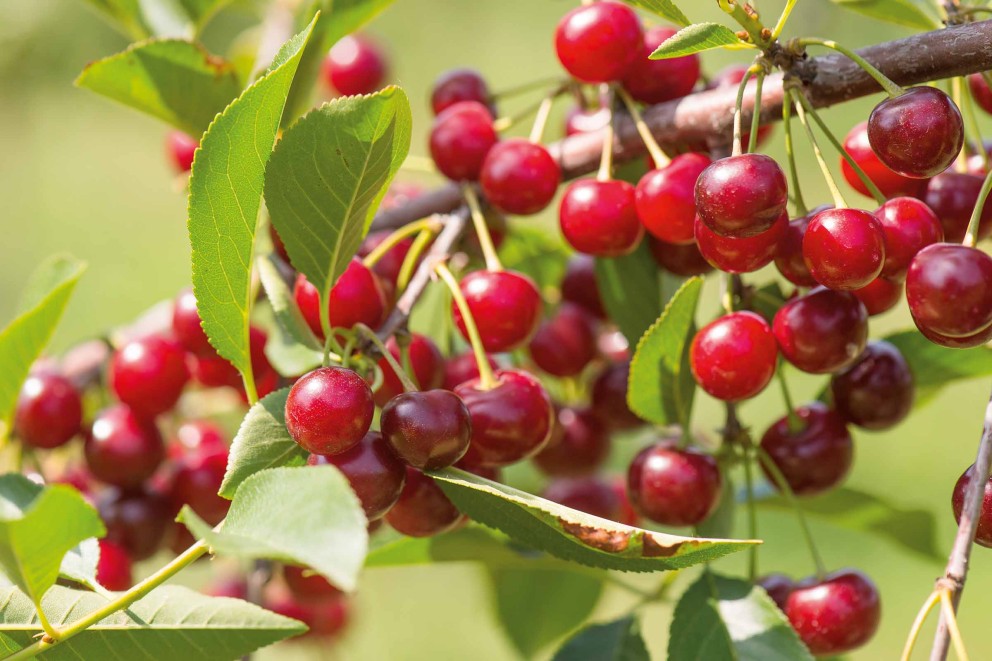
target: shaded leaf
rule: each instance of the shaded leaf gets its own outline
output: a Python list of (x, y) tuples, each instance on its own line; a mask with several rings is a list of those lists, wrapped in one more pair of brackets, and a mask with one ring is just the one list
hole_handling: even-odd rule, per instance
[(566, 642), (553, 657), (553, 661), (650, 661), (650, 656), (640, 631), (640, 624), (634, 616), (628, 616), (612, 622), (591, 625), (581, 630)]
[(544, 230), (524, 225), (517, 224), (507, 233), (498, 250), (500, 259), (504, 268), (521, 272), (533, 279), (546, 298), (549, 291), (556, 291), (565, 273), (569, 254), (563, 244)]
[(290, 288), (281, 275), (273, 257), (269, 255), (258, 259), (258, 265), (259, 275), (267, 297), (271, 305), (277, 324), (286, 334), (296, 342), (315, 351), (322, 351), (322, 346), (303, 317), (296, 303)]
[(624, 0), (630, 4), (652, 12), (670, 22), (680, 26), (688, 26), (690, 22), (683, 12), (678, 8), (672, 0)]
[(663, 301), (658, 267), (651, 256), (645, 240), (631, 255), (616, 258), (597, 258), (595, 268), (597, 285), (605, 308), (611, 320), (615, 322), (628, 341), (629, 345), (633, 347), (662, 311)]
[(713, 23), (699, 23), (685, 27), (662, 43), (648, 58), (653, 60), (664, 59), (684, 56), (714, 49), (727, 47), (740, 48), (744, 43), (738, 38), (733, 30), (721, 24)]
[(93, 588), (97, 585), (96, 572), (100, 554), (99, 542), (95, 537), (84, 540), (68, 551), (62, 561), (59, 572), (60, 576), (67, 578), (85, 586)]
[(113, 26), (131, 38), (137, 40), (151, 36), (152, 32), (145, 22), (140, 8), (141, 0), (86, 0), (86, 4), (94, 8)]
[(992, 374), (992, 349), (983, 346), (967, 350), (954, 349), (940, 346), (929, 341), (914, 329), (897, 332), (881, 338), (897, 347), (908, 363), (913, 374), (916, 387), (915, 407), (928, 402), (939, 393), (941, 388), (955, 381), (988, 376)]
[(855, 12), (880, 20), (902, 26), (920, 30), (931, 30), (941, 27), (940, 23), (928, 14), (922, 7), (922, 3), (915, 0), (831, 0), (836, 4)]

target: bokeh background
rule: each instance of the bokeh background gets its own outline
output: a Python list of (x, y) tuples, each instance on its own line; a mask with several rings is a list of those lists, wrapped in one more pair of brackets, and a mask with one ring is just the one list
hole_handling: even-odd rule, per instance
[[(163, 154), (164, 125), (71, 85), (86, 62), (120, 51), (127, 43), (79, 0), (9, 0), (0, 4), (0, 160), (0, 320), (9, 317), (26, 276), (37, 262), (53, 252), (68, 251), (90, 263), (53, 344), (57, 351), (128, 321), (152, 304), (171, 297), (190, 280), (184, 190)], [(393, 79), (412, 97), (415, 125), (413, 154), (425, 155), (429, 118), (427, 95), (433, 78), (448, 67), (471, 66), (482, 70), (495, 90), (559, 73), (550, 38), (557, 19), (575, 4), (564, 0), (398, 0), (368, 30), (389, 51)], [(472, 562), (441, 565), (366, 570), (350, 628), (336, 645), (289, 644), (260, 655), (265, 658), (415, 659), (519, 659), (495, 616), (494, 595), (483, 567)], [(847, 485), (880, 497), (902, 509), (933, 513), (937, 548), (948, 550), (955, 530), (949, 502), (953, 482), (973, 460), (989, 388), (988, 382), (970, 381), (951, 386), (893, 431), (873, 434), (856, 432), (856, 463)], [(853, 566), (868, 572), (881, 589), (884, 613), (881, 630), (869, 646), (849, 656), (853, 659), (896, 659), (916, 611), (942, 569), (941, 563), (874, 535), (841, 528), (812, 517), (813, 533), (830, 568)], [(825, 0), (800, 1), (786, 34), (828, 37), (854, 47), (906, 35), (904, 30), (849, 13)], [(986, 625), (992, 602), (992, 550), (977, 548), (962, 606), (961, 625), (973, 659), (992, 658), (992, 630)], [(811, 562), (793, 518), (787, 511), (761, 511), (761, 567), (803, 577), (812, 571)], [(646, 607), (643, 628), (653, 657), (664, 659), (672, 602)], [(759, 433), (783, 411), (778, 391), (772, 389), (743, 407), (742, 418)], [(205, 42), (221, 53), (233, 34), (252, 21), (246, 13), (230, 12), (206, 30)], [(800, 140), (800, 162), (806, 200), (811, 206), (829, 200), (808, 148)], [(824, 116), (839, 135), (866, 117), (876, 99), (867, 99), (827, 111)], [(603, 621), (624, 613), (633, 603), (628, 592), (609, 586), (591, 618)], [(694, 423), (703, 432), (717, 427), (722, 419), (717, 403), (699, 396)], [(874, 336), (912, 325), (904, 306), (871, 322)], [(814, 396), (823, 379), (805, 378), (793, 370), (787, 375), (799, 400)], [(693, 20), (722, 20), (715, 3), (681, 2)], [(711, 73), (745, 55), (719, 52), (704, 55), (704, 68)], [(640, 441), (629, 438), (618, 442), (615, 465), (619, 470)], [(743, 574), (745, 557), (740, 555), (717, 562), (720, 572)], [(620, 579), (651, 590), (659, 576), (627, 575)], [(216, 566), (205, 562), (187, 580), (203, 583)], [(550, 616), (538, 595), (530, 617), (537, 621)], [(782, 157), (781, 129), (776, 131), (766, 150)], [(764, 15), (776, 15), (783, 2), (760, 1)], [(554, 231), (554, 207), (538, 220)], [(871, 202), (850, 190), (848, 199), (872, 209)], [(691, 581), (691, 571), (674, 585), (675, 596)], [(546, 659), (557, 646), (552, 642), (536, 655)], [(932, 625), (923, 632), (921, 645), (928, 648)], [(560, 121), (552, 120), (549, 136), (559, 131)], [(767, 270), (749, 281), (774, 278)], [(415, 180), (432, 183), (430, 176), (412, 175)]]

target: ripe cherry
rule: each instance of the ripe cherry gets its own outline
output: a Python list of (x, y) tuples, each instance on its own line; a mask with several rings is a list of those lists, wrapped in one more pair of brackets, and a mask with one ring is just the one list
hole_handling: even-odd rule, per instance
[(371, 94), (381, 88), (386, 72), (386, 60), (378, 45), (365, 36), (356, 34), (343, 36), (330, 50), (324, 63), (324, 72), (328, 85), (342, 95), (347, 96)]
[(192, 454), (214, 454), (227, 452), (228, 446), (225, 434), (221, 428), (210, 422), (197, 420), (183, 422), (175, 432), (175, 437), (169, 445), (168, 454), (171, 459), (181, 460), (185, 456)]
[[(210, 355), (192, 355), (192, 374), (196, 381), (207, 387), (220, 387), (227, 386), (241, 390), (243, 386), (242, 377), (234, 366), (215, 352)], [(265, 355), (265, 348), (268, 338), (267, 333), (255, 326), (251, 326), (249, 330), (250, 353), (253, 370), (260, 396), (262, 391), (262, 381), (267, 379), (271, 376), (278, 377)]]
[(98, 413), (93, 421), (90, 433), (85, 437), (84, 452), (89, 471), (100, 481), (124, 488), (137, 487), (153, 474), (165, 457), (165, 448), (161, 435), (153, 422), (136, 414), (126, 405), (116, 404)]
[(893, 278), (900, 278), (904, 276), (913, 257), (921, 250), (929, 245), (943, 241), (943, 230), (936, 214), (923, 202), (917, 199), (908, 197), (896, 197), (885, 202), (874, 214), (883, 230), (885, 243), (885, 257), (881, 275)]
[(606, 315), (595, 274), (595, 258), (578, 253), (569, 258), (560, 287), (563, 300), (570, 302), (584, 309), (588, 313), (598, 319), (605, 319)]
[(877, 588), (864, 574), (853, 570), (843, 570), (826, 575), (822, 580), (813, 578), (798, 583), (788, 597), (784, 611), (792, 626), (811, 653), (817, 657), (839, 655), (860, 647), (871, 639), (878, 627), (881, 615), (880, 597)]
[(867, 132), (872, 149), (882, 163), (897, 173), (910, 178), (927, 178), (939, 174), (949, 167), (960, 152), (964, 141), (963, 120), (957, 107), (945, 93), (933, 87), (923, 86), (907, 89), (903, 94), (880, 102), (873, 110), (869, 118)]
[[(853, 460), (853, 442), (844, 420), (838, 413), (819, 401), (797, 408), (796, 414), (802, 424), (802, 429), (790, 431), (788, 416), (781, 418), (764, 432), (760, 446), (781, 473), (795, 495), (806, 496), (821, 493), (835, 487), (846, 477)], [(762, 468), (771, 483), (778, 489), (778, 484), (763, 463)]]
[(293, 565), (283, 565), (282, 572), (284, 581), (292, 596), (299, 602), (305, 604), (319, 603), (339, 597), (343, 593), (319, 574), (304, 567)]
[(578, 375), (592, 360), (596, 354), (596, 341), (594, 321), (583, 309), (571, 304), (566, 303), (561, 305), (554, 315), (540, 325), (529, 345), (529, 352), (532, 359), (539, 368), (551, 375), (561, 377)]
[(567, 13), (559, 22), (555, 35), (555, 46), (558, 58), (564, 68), (574, 77), (585, 83), (605, 83), (623, 78), (642, 54), (643, 45), (641, 24), (633, 10), (617, 2), (605, 1), (580, 6)]
[(787, 183), (783, 172), (774, 159), (764, 155), (749, 153), (717, 160), (703, 171), (696, 182), (695, 197), (697, 214), (710, 229), (724, 236), (741, 237), (753, 236), (770, 228), (785, 210), (788, 194)]
[(693, 375), (701, 387), (713, 397), (726, 401), (738, 401), (754, 397), (767, 386), (774, 374), (778, 356), (778, 350), (775, 338), (767, 322), (760, 315), (746, 311), (742, 311), (723, 316), (703, 328), (695, 335), (690, 348), (690, 363)]
[(786, 233), (789, 223), (788, 216), (784, 211), (775, 223), (769, 229), (751, 236), (740, 238), (723, 236), (713, 231), (697, 218), (695, 224), (695, 237), (699, 251), (708, 262), (719, 270), (731, 273), (744, 273), (757, 270), (767, 265), (773, 260), (778, 249), (778, 245)]
[[(380, 323), (385, 313), (385, 301), (381, 287), (374, 273), (362, 264), (360, 260), (353, 258), (344, 272), (331, 289), (328, 308), (331, 327), (350, 328), (359, 322), (375, 329)], [(297, 276), (294, 291), (295, 301), (308, 325), (318, 338), (324, 338), (320, 321), (319, 292), (302, 273)]]
[(99, 542), (100, 551), (96, 571), (96, 579), (99, 584), (108, 590), (116, 592), (127, 591), (133, 584), (132, 572), (132, 561), (126, 550), (122, 546), (102, 538)]
[(560, 478), (551, 482), (543, 492), (542, 497), (565, 507), (583, 512), (587, 514), (612, 521), (617, 521), (623, 516), (622, 502), (610, 484), (597, 477), (591, 476), (575, 478)]
[(435, 470), (452, 465), (465, 454), (472, 439), (472, 423), (468, 409), (459, 397), (450, 391), (437, 389), (428, 391), (402, 393), (391, 399), (383, 409), (380, 421), (383, 436), (398, 456), (411, 466), (424, 470)]
[[(479, 331), (483, 345), (487, 352), (496, 353), (511, 350), (527, 342), (536, 330), (542, 311), (542, 301), (536, 285), (528, 276), (514, 271), (500, 271), (481, 270), (470, 273), (461, 279), (460, 288)], [(467, 340), (468, 336), (460, 310), (453, 301), (452, 314), (462, 336)]]
[(116, 351), (111, 360), (109, 370), (110, 388), (121, 402), (125, 403), (138, 415), (152, 417), (169, 410), (176, 404), (190, 376), (185, 353), (179, 343), (163, 336), (154, 335), (130, 341)]
[[(471, 350), (452, 357), (445, 362), (444, 369), (444, 377), (442, 387), (447, 390), (454, 390), (456, 386), (467, 381), (478, 378), (480, 374), (474, 353)], [(487, 360), (491, 369), (497, 369), (497, 364), (492, 358), (487, 356)]]
[[(924, 200), (937, 216), (943, 228), (945, 240), (949, 242), (961, 242), (965, 235), (970, 218), (976, 205), (984, 177), (971, 174), (947, 171), (932, 178), (926, 186)], [(978, 239), (987, 238), (992, 232), (992, 204), (987, 200), (983, 207), (978, 230)]]
[(292, 387), (287, 398), (285, 412), (287, 429), (296, 442), (311, 453), (333, 455), (347, 450), (359, 442), (368, 431), (374, 414), (374, 400), (368, 384), (354, 371), (339, 367), (323, 367), (304, 375)]
[(570, 109), (566, 115), (565, 128), (565, 135), (570, 136), (578, 134), (595, 132), (605, 128), (611, 119), (611, 113), (608, 108), (601, 108), (585, 109), (579, 106), (575, 106)]
[[(992, 477), (985, 483), (975, 539), (976, 543), (986, 547), (992, 547)], [(952, 492), (952, 508), (956, 523), (960, 523), (960, 518), (964, 505), (965, 495), (972, 481), (975, 477), (975, 467), (973, 463), (958, 479)]]
[(185, 289), (177, 297), (174, 302), (172, 320), (172, 329), (175, 337), (185, 350), (195, 354), (209, 356), (216, 355), (216, 351), (210, 343), (202, 327), (201, 319), (198, 312), (196, 299), (192, 289)]
[(596, 471), (606, 459), (610, 449), (610, 438), (608, 430), (592, 410), (563, 407), (557, 413), (557, 421), (550, 440), (545, 448), (534, 457), (533, 461), (544, 474), (557, 477), (574, 477), (588, 475)]
[(913, 320), (919, 328), (949, 337), (966, 337), (980, 332), (992, 325), (992, 270), (992, 257), (975, 248), (954, 244), (934, 244), (920, 251), (910, 264), (906, 282), (906, 294)]
[(867, 285), (851, 292), (862, 302), (869, 316), (875, 316), (883, 313), (893, 308), (903, 299), (904, 285), (903, 281), (879, 276)]
[(28, 376), (22, 387), (18, 396), (14, 420), (14, 432), (20, 441), (35, 448), (50, 449), (63, 445), (73, 438), (81, 428), (82, 416), (82, 400), (79, 392), (70, 380), (55, 371), (41, 370)]
[(531, 215), (544, 209), (553, 199), (561, 179), (561, 171), (556, 161), (542, 145), (520, 138), (511, 138), (498, 143), (489, 150), (482, 167), (480, 178), (482, 189), (489, 201), (498, 209), (506, 213), (520, 215)]
[(607, 365), (592, 382), (591, 407), (596, 414), (609, 428), (621, 430), (632, 429), (642, 426), (644, 422), (629, 409), (626, 398), (628, 388), (629, 372), (629, 361), (624, 361)]
[(172, 479), (170, 494), (174, 511), (178, 511), (183, 505), (187, 505), (201, 518), (210, 525), (217, 525), (227, 514), (231, 501), (222, 497), (218, 493), (224, 478), (228, 461), (228, 453), (226, 449), (222, 451), (203, 451), (189, 453), (180, 460)]
[(963, 349), (972, 348), (986, 344), (992, 340), (992, 326), (989, 327), (972, 335), (961, 337), (952, 337), (946, 336), (924, 329), (918, 327), (922, 335), (931, 341), (944, 347)]
[(190, 172), (194, 160), (195, 152), (199, 145), (199, 141), (195, 138), (181, 131), (170, 131), (167, 136), (166, 141), (166, 151), (176, 170), (180, 173)]
[(695, 193), (696, 182), (700, 174), (713, 163), (707, 155), (698, 153), (689, 153), (676, 156), (668, 165), (648, 171), (638, 182), (635, 200), (638, 217), (648, 232), (659, 240), (675, 244), (685, 244), (694, 242), (693, 226), (696, 214)]
[(167, 498), (161, 494), (143, 487), (137, 489), (125, 491), (113, 488), (105, 490), (98, 499), (97, 508), (107, 530), (106, 540), (121, 546), (132, 560), (139, 561), (147, 559), (156, 553), (163, 543), (177, 510), (172, 509)]
[(757, 585), (761, 586), (780, 610), (784, 611), (789, 596), (796, 587), (796, 583), (789, 576), (779, 573), (772, 573), (761, 577), (756, 580)]
[(337, 467), (347, 479), (360, 502), (368, 520), (375, 521), (383, 517), (398, 500), (406, 479), (406, 467), (379, 432), (369, 431), (359, 443), (342, 453), (330, 456), (313, 454), (308, 458), (308, 464), (313, 465), (331, 464)]
[(891, 428), (903, 420), (911, 410), (915, 393), (914, 378), (907, 362), (897, 348), (888, 342), (878, 340), (869, 342), (858, 361), (843, 371), (833, 376), (831, 380), (832, 403), (837, 412), (849, 422), (865, 429), (880, 430)]
[(465, 403), (471, 416), (472, 441), (463, 461), (468, 466), (506, 466), (538, 453), (549, 440), (553, 424), (553, 411), (548, 394), (537, 379), (522, 370), (508, 369), (495, 371), (496, 386), (485, 390), (478, 379), (466, 382), (455, 388), (455, 392)]
[(562, 197), (559, 212), (560, 227), (567, 242), (578, 252), (601, 257), (615, 257), (627, 254), (634, 250), (640, 242), (644, 229), (638, 218), (635, 206), (635, 188), (630, 184), (621, 180), (582, 179), (569, 184)]
[(697, 54), (680, 57), (658, 60), (650, 60), (648, 56), (656, 50), (662, 43), (675, 34), (676, 30), (662, 26), (656, 26), (644, 32), (641, 54), (628, 69), (622, 81), (624, 87), (634, 99), (647, 104), (655, 104), (679, 98), (691, 93), (699, 79), (700, 71), (700, 60)]
[(790, 221), (778, 243), (775, 259), (775, 263), (778, 270), (787, 280), (800, 287), (813, 287), (817, 285), (817, 281), (813, 277), (805, 261), (802, 250), (803, 241), (812, 213)]
[[(414, 333), (409, 336), (406, 351), (412, 372), (411, 377), (415, 384), (422, 390), (430, 390), (441, 387), (444, 379), (444, 359), (440, 351), (431, 339), (423, 335)], [(380, 387), (375, 393), (375, 401), (378, 406), (382, 407), (394, 397), (404, 392), (403, 386), (395, 372), (384, 357), (377, 362), (383, 374), (383, 381)], [(391, 336), (386, 342), (386, 347), (399, 364), (404, 367), (402, 352), (395, 338)]]
[(885, 256), (885, 237), (881, 225), (871, 212), (849, 208), (831, 208), (818, 213), (811, 218), (803, 239), (803, 255), (812, 276), (821, 284), (834, 290), (852, 290), (866, 286), (880, 274)]
[(783, 356), (801, 370), (815, 374), (830, 373), (840, 370), (854, 362), (866, 345), (868, 330), (866, 310), (859, 300), (849, 292), (841, 292), (819, 287), (804, 295), (786, 302), (775, 315), (773, 322), (773, 330)]
[(628, 493), (633, 507), (644, 517), (663, 525), (680, 526), (689, 526), (697, 524), (706, 519), (715, 508), (719, 500), (722, 488), (722, 480), (720, 470), (714, 458), (694, 448), (680, 449), (670, 442), (663, 441), (640, 451), (631, 462), (628, 472)]
[(441, 74), (434, 83), (431, 98), (431, 103), (434, 114), (437, 115), (456, 103), (466, 101), (475, 101), (488, 107), (490, 103), (490, 93), (486, 82), (478, 71), (472, 69), (462, 68), (447, 71)]
[[(905, 177), (893, 171), (881, 162), (872, 149), (868, 137), (868, 121), (856, 125), (848, 132), (843, 145), (845, 150), (886, 197), (903, 196), (914, 196), (920, 193), (925, 184), (918, 179)], [(840, 162), (842, 174), (851, 187), (863, 195), (871, 197), (868, 190), (846, 160), (841, 157)]]
[(407, 467), (405, 485), (398, 500), (385, 517), (390, 526), (402, 534), (413, 537), (427, 537), (451, 530), (468, 521), (447, 497), (433, 479), (413, 468)]
[(970, 91), (975, 102), (986, 112), (992, 114), (992, 90), (982, 73), (976, 73), (968, 76), (968, 82)]
[(435, 118), (430, 133), (429, 146), (432, 157), (439, 171), (450, 179), (458, 181), (473, 181), (479, 178), (485, 158), (489, 151), (499, 140), (493, 125), (493, 118), (486, 106), (476, 101), (462, 101), (449, 106)]
[(649, 241), (649, 247), (653, 258), (657, 265), (673, 274), (687, 277), (704, 274), (713, 270), (713, 266), (704, 258), (695, 242), (683, 245), (673, 244), (657, 240), (652, 237)]

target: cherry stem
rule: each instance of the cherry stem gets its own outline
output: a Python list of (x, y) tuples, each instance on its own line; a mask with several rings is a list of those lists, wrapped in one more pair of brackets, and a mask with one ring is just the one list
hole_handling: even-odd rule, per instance
[(780, 363), (776, 371), (776, 379), (778, 380), (787, 411), (786, 417), (788, 430), (790, 434), (796, 434), (802, 431), (805, 426), (801, 419), (796, 412), (791, 395), (784, 373), (784, 365)]
[(631, 98), (629, 94), (623, 87), (618, 85), (613, 88), (619, 96), (626, 107), (647, 150), (654, 163), (656, 168), (661, 168), (667, 165), (671, 162), (671, 158), (664, 152), (646, 124), (635, 101)]
[(382, 358), (384, 358), (400, 381), (403, 387), (405, 392), (415, 392), (419, 390), (418, 386), (414, 383), (407, 373), (389, 350), (375, 332), (365, 324), (359, 323), (354, 326), (356, 331), (363, 336), (377, 348)]
[(940, 590), (939, 594), (941, 606), (941, 613), (944, 620), (945, 621), (959, 661), (968, 661), (969, 658), (965, 646), (956, 618), (955, 608), (949, 590)]
[(782, 116), (784, 132), (784, 140), (790, 174), (792, 194), (792, 198), (796, 211), (796, 215), (800, 217), (807, 215), (809, 211), (802, 195), (797, 166), (795, 161), (794, 146), (791, 128), (791, 104), (787, 100), (782, 106)]
[(772, 35), (773, 39), (778, 39), (780, 36), (798, 0), (788, 0), (788, 1), (775, 26), (772, 31)]
[(890, 98), (894, 98), (904, 93), (904, 89), (882, 73), (880, 70), (854, 51), (843, 46), (834, 41), (810, 37), (798, 39), (801, 46), (818, 45), (834, 50), (844, 55), (853, 61), (878, 83)]
[(976, 203), (972, 212), (963, 242), (963, 245), (973, 247), (977, 242), (979, 227), (985, 204), (992, 186), (992, 169), (986, 175), (979, 193)]
[(546, 77), (504, 89), (490, 94), (489, 99), (492, 102), (509, 98), (536, 90), (548, 88), (553, 85), (559, 86), (568, 84), (570, 80), (559, 77)]
[[(758, 539), (757, 505), (754, 488), (754, 474), (752, 462), (753, 458), (753, 448), (749, 436), (745, 434), (746, 441), (743, 445), (744, 453), (744, 463), (745, 483), (748, 513), (748, 537), (753, 540)], [(749, 557), (749, 581), (754, 582), (758, 575), (758, 545), (752, 545)]]
[(751, 124), (747, 152), (754, 153), (757, 147), (758, 134), (760, 126), (760, 116), (762, 89), (765, 76), (763, 68), (756, 75), (756, 85), (755, 89)]
[(848, 207), (824, 158), (821, 150), (810, 125), (807, 120), (804, 108), (798, 99), (799, 93), (794, 90), (790, 90), (789, 96), (794, 100), (796, 112), (799, 119), (805, 130), (812, 149), (827, 186), (830, 191), (833, 198), (835, 207), (839, 209)]
[(553, 104), (557, 97), (569, 90), (567, 85), (563, 85), (548, 95), (542, 100), (537, 108), (537, 112), (533, 126), (529, 136), (530, 142), (537, 143), (541, 142), (550, 114)]
[(341, 348), (333, 346), (337, 344), (333, 336), (329, 313), (330, 288), (328, 287), (326, 292), (320, 292), (318, 298), (320, 326), (325, 339), (324, 340), (322, 366), (326, 367), (330, 365), (331, 348)]
[(741, 155), (743, 151), (742, 146), (742, 106), (747, 84), (754, 75), (754, 72), (750, 67), (745, 73), (739, 85), (736, 101), (733, 120), (733, 138), (732, 155), (737, 156)]
[[(977, 116), (975, 108), (973, 95), (969, 87), (964, 86), (963, 103), (962, 108), (963, 114), (966, 122), (966, 126), (975, 141), (977, 152), (981, 159), (984, 168), (986, 172), (990, 170), (990, 161), (988, 152), (985, 148), (983, 141), (981, 129), (978, 123)], [(963, 85), (964, 79), (961, 80)]]
[(431, 217), (407, 224), (391, 233), (369, 253), (362, 260), (363, 265), (368, 268), (372, 267), (387, 253), (406, 238), (425, 230), (433, 233), (439, 231), (442, 226), (437, 219)]
[(489, 362), (488, 356), (485, 351), (479, 332), (470, 308), (463, 294), (457, 281), (445, 263), (440, 262), (433, 268), (446, 284), (460, 312), (478, 366), (480, 383), (482, 390), (490, 390), (497, 386), (497, 382)]
[(400, 271), (397, 277), (397, 292), (401, 292), (405, 290), (408, 285), (419, 260), (423, 253), (434, 239), (434, 233), (428, 230), (422, 230), (416, 237), (402, 263)]
[(597, 174), (597, 180), (602, 181), (609, 181), (612, 177), (613, 145), (615, 134), (614, 124), (615, 116), (613, 109), (613, 91), (608, 89), (604, 95), (605, 101), (605, 106), (609, 111), (610, 115), (606, 126), (603, 133), (603, 144), (599, 168)]
[(503, 269), (490, 233), (475, 190), (471, 184), (466, 182), (462, 186), (463, 195), (468, 205), (473, 223), (484, 257), (487, 269), (491, 271), (502, 271)]
[(909, 633), (901, 656), (899, 661), (909, 661), (914, 647), (918, 638), (923, 625), (928, 617), (930, 613), (940, 600), (940, 590), (933, 590), (919, 611), (914, 621)]

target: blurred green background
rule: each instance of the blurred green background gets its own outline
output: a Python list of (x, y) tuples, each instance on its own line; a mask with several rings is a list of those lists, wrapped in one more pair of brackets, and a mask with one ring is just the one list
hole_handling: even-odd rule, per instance
[[(79, 1), (33, 0), (0, 2), (0, 220), (7, 238), (0, 263), (0, 318), (8, 318), (27, 274), (36, 262), (55, 251), (69, 251), (90, 263), (55, 341), (56, 350), (130, 320), (154, 302), (171, 297), (189, 281), (189, 264), (183, 181), (177, 180), (163, 152), (164, 125), (71, 85), (86, 62), (122, 50), (127, 43)], [(412, 153), (425, 155), (429, 87), (436, 74), (455, 66), (473, 66), (484, 72), (495, 90), (559, 73), (550, 38), (557, 19), (576, 3), (562, 0), (398, 0), (369, 30), (389, 51), (393, 80), (407, 89), (414, 106), (415, 136)], [(367, 570), (357, 599), (353, 625), (336, 645), (284, 645), (261, 656), (274, 659), (290, 656), (353, 659), (510, 659), (519, 657), (495, 619), (492, 590), (480, 565), (456, 564)], [(884, 498), (899, 508), (930, 511), (936, 516), (938, 549), (949, 549), (955, 528), (949, 505), (951, 486), (973, 459), (989, 384), (969, 381), (949, 388), (891, 433), (856, 433), (857, 460), (847, 485)], [(884, 614), (881, 630), (869, 646), (849, 656), (853, 659), (897, 658), (912, 619), (943, 566), (876, 536), (842, 529), (813, 519), (814, 534), (830, 568), (857, 566), (874, 578), (882, 593)], [(856, 47), (905, 35), (905, 31), (846, 12), (825, 0), (800, 1), (786, 35), (813, 34)], [(973, 659), (992, 658), (992, 631), (985, 622), (992, 603), (992, 552), (978, 547), (963, 602), (961, 625)], [(788, 512), (761, 512), (761, 568), (802, 576), (811, 572), (811, 562), (793, 518)], [(664, 658), (672, 605), (664, 602), (645, 609), (644, 631), (654, 658)], [(779, 393), (772, 388), (742, 409), (743, 419), (758, 433), (782, 411)], [(806, 200), (812, 207), (829, 199), (806, 145), (799, 156)], [(875, 100), (856, 101), (824, 113), (839, 135), (866, 116)], [(206, 33), (207, 45), (221, 52), (233, 32), (250, 21), (236, 12), (217, 21)], [(622, 614), (634, 603), (628, 593), (611, 586), (591, 617), (602, 621)], [(722, 424), (719, 405), (699, 397), (695, 426), (708, 431)], [(875, 336), (911, 325), (904, 307), (872, 321)], [(814, 396), (823, 382), (791, 371), (788, 376), (798, 399)], [(714, 3), (682, 2), (692, 20), (723, 20)], [(703, 62), (710, 73), (733, 61), (745, 61), (742, 54), (707, 53)], [(741, 555), (719, 561), (718, 571), (743, 574), (745, 557)], [(627, 575), (621, 579), (649, 590), (658, 583), (658, 576)], [(616, 453), (626, 458), (636, 449), (636, 440), (624, 440)], [(539, 597), (532, 604), (534, 621), (548, 617)], [(783, 2), (761, 1), (765, 16), (776, 14)], [(766, 149), (782, 156), (780, 129)], [(195, 570), (197, 581), (212, 570), (207, 563)], [(921, 646), (928, 649), (932, 623), (921, 636)], [(689, 575), (678, 580), (675, 595), (689, 583)], [(537, 656), (547, 658), (556, 646), (552, 643)], [(872, 206), (852, 191), (849, 200)], [(542, 221), (553, 227), (553, 210)], [(774, 277), (767, 271), (748, 280)]]

